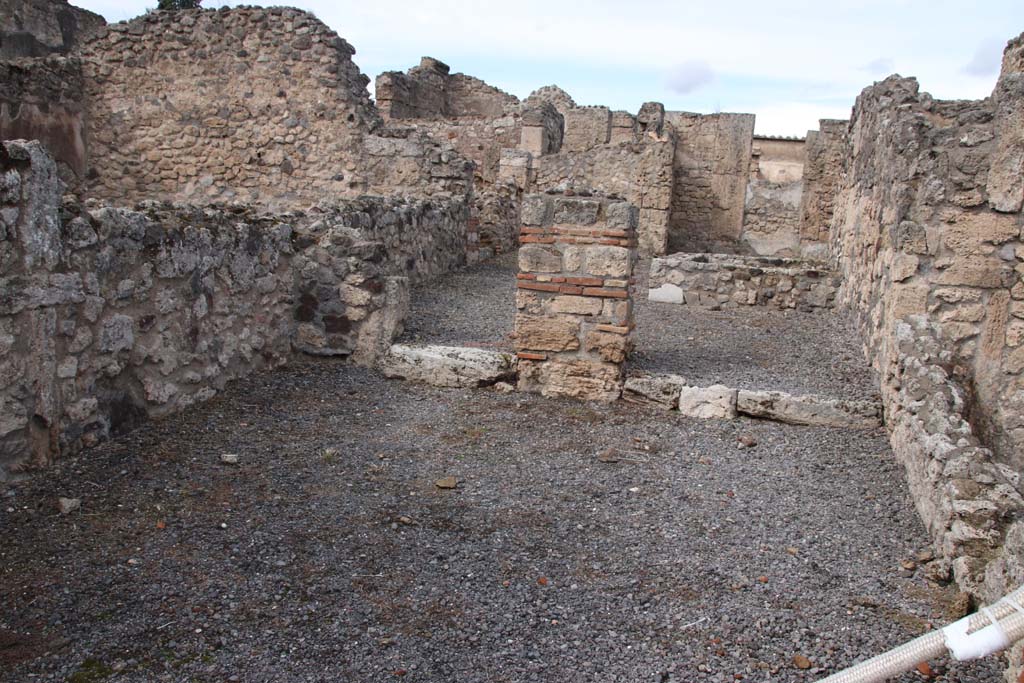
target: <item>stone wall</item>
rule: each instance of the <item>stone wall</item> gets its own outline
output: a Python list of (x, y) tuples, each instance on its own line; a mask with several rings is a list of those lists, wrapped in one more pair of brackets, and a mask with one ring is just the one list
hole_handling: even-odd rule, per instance
[(683, 112), (665, 112), (665, 121), (675, 127), (678, 137), (675, 153), (675, 180), (671, 208), (668, 241), (668, 252), (735, 252), (742, 232), (744, 201), (749, 172), (754, 121), (754, 116), (749, 114), (722, 114), (702, 115)]
[(506, 114), (508, 109), (518, 107), (519, 102), (517, 98), (476, 78), (459, 73), (451, 75), (449, 65), (429, 57), (423, 57), (419, 66), (411, 69), (407, 72), (386, 72), (376, 77), (375, 92), (377, 104), (383, 116), (388, 119), (435, 119), (468, 117), (491, 119), (498, 118)]
[[(1024, 555), (1016, 554), (1020, 547), (1022, 521), (1015, 521), (1024, 511), (1024, 499), (1019, 492), (1021, 475), (1017, 469), (998, 462), (978, 438), (968, 420), (968, 399), (957, 379), (957, 361), (941, 329), (925, 316), (913, 315), (896, 324), (891, 364), (884, 369), (886, 386), (883, 394), (895, 455), (904, 465), (915, 504), (936, 544), (943, 573), (934, 578), (945, 580), (952, 576), (963, 589), (984, 601), (995, 599), (1024, 583)], [(1016, 538), (1017, 550), (1004, 544)]]
[(578, 194), (597, 194), (625, 199), (639, 209), (639, 245), (642, 252), (648, 254), (664, 254), (667, 245), (669, 212), (674, 179), (673, 164), (676, 142), (671, 130), (661, 136), (647, 135), (637, 141), (600, 145), (581, 152), (571, 153), (566, 151), (534, 159), (532, 189), (547, 192), (570, 192)]
[(624, 380), (623, 365), (630, 350), (633, 315), (630, 290), (636, 254), (635, 234), (638, 212), (630, 204), (620, 201), (535, 194), (524, 197), (522, 209), (523, 220), (516, 301), (515, 340), (519, 372), (518, 386), (521, 390), (539, 392), (547, 396), (565, 396), (588, 400), (610, 401), (619, 398)]
[(742, 233), (736, 250), (765, 256), (798, 257), (802, 252), (800, 224), (800, 207), (804, 181), (774, 182), (760, 177), (750, 178), (746, 189)]
[(751, 151), (752, 163), (751, 161), (750, 177), (778, 184), (792, 183), (802, 179), (806, 157), (806, 139), (754, 136)]
[[(1022, 531), (1007, 526), (1004, 502), (1014, 498), (1024, 460), (1024, 277), (1022, 143), (1024, 128), (1024, 36), (1009, 43), (994, 96), (983, 101), (939, 101), (919, 92), (917, 81), (894, 76), (865, 89), (857, 100), (845, 145), (846, 160), (831, 227), (833, 258), (844, 279), (839, 299), (858, 315), (867, 354), (879, 374), (895, 453), (906, 466), (918, 507), (939, 548), (953, 565), (958, 583), (987, 601), (999, 596), (1004, 588), (1024, 579), (1019, 555)], [(970, 513), (972, 520), (949, 518), (950, 509)], [(962, 542), (948, 542), (951, 531), (962, 535)], [(980, 494), (982, 502), (962, 502)]]
[(649, 279), (649, 300), (718, 309), (749, 305), (807, 310), (832, 307), (839, 285), (839, 278), (828, 270), (827, 264), (794, 259), (739, 256), (724, 254), (695, 254), (683, 253), (653, 259)]
[(444, 144), (411, 131), (385, 131), (365, 88), (368, 80), (351, 60), (354, 49), (310, 13), (284, 8), (240, 8), (212, 11), (152, 12), (125, 23), (112, 25), (82, 49), (88, 107), (89, 192), (96, 197), (125, 202), (154, 197), (193, 202), (248, 201), (287, 207), (307, 206), (321, 199), (397, 191), (424, 194), (446, 191), (466, 193), (470, 167)]
[(24, 57), (42, 57), (55, 53), (67, 53), (101, 29), (107, 22), (99, 15), (71, 5), (65, 0), (0, 0), (0, 61)]
[(805, 162), (803, 172), (803, 186), (800, 209), (800, 232), (803, 255), (814, 258), (827, 258), (829, 241), (829, 231), (834, 211), (834, 204), (842, 174), (846, 151), (844, 144), (849, 121), (822, 119), (819, 123), (819, 131), (808, 131), (805, 147)]
[(907, 314), (928, 314), (952, 345), (975, 404), (972, 419), (1000, 456), (1018, 467), (1024, 466), (1024, 424), (1018, 424), (1024, 393), (1024, 365), (1017, 350), (1024, 342), (1024, 324), (1014, 313), (1024, 314), (1024, 284), (1021, 280), (1021, 212), (996, 210), (988, 195), (989, 169), (1000, 143), (995, 134), (1001, 121), (993, 99), (976, 102), (941, 102), (919, 93), (915, 80), (894, 77), (866, 89), (857, 100), (848, 146), (850, 155), (833, 222), (833, 255), (844, 276), (843, 300), (859, 314), (867, 343), (877, 362), (885, 363), (891, 352), (892, 329)]
[(70, 184), (76, 184), (84, 174), (86, 166), (86, 152), (84, 120), (84, 86), (81, 65), (77, 59), (54, 56), (45, 58), (0, 61), (0, 81), (4, 86), (0, 91), (0, 140), (17, 139), (40, 140), (52, 156), (57, 160), (62, 178)]
[(764, 256), (797, 257), (801, 254), (800, 208), (803, 187), (804, 141), (800, 139), (755, 137), (751, 153), (750, 174), (746, 190), (742, 232), (740, 240), (743, 246), (736, 250)]
[(467, 206), (460, 199), (419, 200), (364, 198), (304, 213), (264, 214), (242, 205), (223, 208), (145, 203), (134, 209), (62, 202), (63, 187), (56, 175), (56, 166), (38, 142), (7, 141), (0, 151), (0, 467), (42, 466), (58, 454), (86, 447), (146, 417), (164, 415), (215, 395), (227, 381), (286, 361), (293, 350), (319, 355), (340, 355), (368, 365), (384, 352), (400, 328), (408, 302), (408, 282), (431, 277), (465, 263)]

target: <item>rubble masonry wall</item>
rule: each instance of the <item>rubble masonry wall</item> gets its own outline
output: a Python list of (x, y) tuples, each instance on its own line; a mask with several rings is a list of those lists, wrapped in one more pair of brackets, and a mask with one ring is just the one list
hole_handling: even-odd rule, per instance
[(744, 201), (749, 172), (754, 124), (754, 116), (750, 114), (722, 114), (702, 115), (683, 112), (665, 112), (665, 120), (675, 128), (678, 139), (675, 151), (675, 180), (671, 206), (668, 241), (668, 252), (733, 252), (737, 250), (742, 229)]
[(63, 186), (57, 177), (56, 166), (38, 142), (7, 141), (0, 149), (0, 469), (44, 465), (59, 454), (77, 451), (147, 417), (164, 415), (212, 397), (231, 379), (286, 362), (294, 350), (315, 354), (346, 356), (366, 365), (374, 362), (400, 330), (408, 303), (408, 285), (465, 263), (467, 206), (460, 200), (419, 200), (364, 198), (309, 213), (265, 214), (246, 207), (200, 207), (147, 202), (134, 209), (62, 201)]
[(445, 191), (465, 193), (469, 177), (465, 162), (444, 146), (412, 131), (392, 133), (381, 129), (381, 120), (366, 91), (368, 80), (351, 60), (354, 49), (308, 12), (278, 7), (153, 12), (107, 28), (82, 48), (87, 104), (88, 190), (94, 197), (125, 202), (156, 197), (188, 202), (245, 201), (288, 207), (306, 207), (322, 199), (398, 191), (423, 194)]
[(41, 140), (58, 163), (61, 176), (68, 184), (76, 186), (86, 171), (84, 84), (80, 60), (52, 55), (44, 58), (0, 61), (0, 83), (5, 84), (0, 90), (0, 140), (14, 139)]
[(894, 453), (905, 465), (917, 508), (961, 586), (988, 601), (1024, 580), (1020, 557), (1022, 530), (1009, 522), (1022, 511), (1019, 494), (1024, 441), (1024, 244), (1022, 237), (1024, 106), (1024, 37), (1011, 41), (1004, 55), (1002, 72), (993, 96), (983, 101), (939, 101), (919, 92), (917, 81), (893, 76), (864, 90), (857, 100), (845, 145), (845, 168), (836, 198), (831, 233), (833, 260), (844, 278), (839, 300), (857, 315), (868, 356), (878, 371)]
[[(834, 204), (842, 174), (845, 156), (845, 140), (849, 121), (821, 119), (818, 130), (808, 132), (805, 145), (805, 160), (803, 170), (803, 186), (800, 204), (800, 237), (804, 254), (814, 258), (827, 258), (830, 241), (829, 232), (834, 211)], [(807, 245), (815, 245), (811, 250)]]

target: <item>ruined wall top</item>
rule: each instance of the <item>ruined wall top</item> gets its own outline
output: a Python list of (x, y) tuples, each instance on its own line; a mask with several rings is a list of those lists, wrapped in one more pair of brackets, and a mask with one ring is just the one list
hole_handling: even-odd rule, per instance
[(383, 123), (365, 88), (369, 80), (352, 60), (355, 49), (313, 15), (293, 8), (243, 8), (152, 13), (111, 26), (81, 49), (87, 91), (89, 151), (88, 192), (102, 198), (131, 201), (154, 196), (192, 201), (247, 200), (305, 205), (326, 198), (405, 188), (417, 194), (463, 175), (457, 160), (413, 136), (376, 137)]
[(577, 104), (569, 94), (557, 85), (548, 85), (537, 89), (530, 94), (524, 102), (527, 104), (536, 104), (551, 103), (558, 111), (564, 115), (566, 111), (577, 107)]
[(53, 53), (67, 53), (107, 24), (101, 15), (70, 5), (66, 0), (0, 0), (0, 59), (11, 59), (23, 57), (41, 57)]
[(375, 90), (378, 107), (386, 119), (427, 119), (471, 117), (476, 118), (495, 118), (503, 116), (509, 107), (518, 107), (519, 99), (479, 79), (461, 73), (451, 74), (449, 65), (430, 57), (423, 57), (419, 66), (411, 68), (406, 72), (385, 72), (377, 77)]

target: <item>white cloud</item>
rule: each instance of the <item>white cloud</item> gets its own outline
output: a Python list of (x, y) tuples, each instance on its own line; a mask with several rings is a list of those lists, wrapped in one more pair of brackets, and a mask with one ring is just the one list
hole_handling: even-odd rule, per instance
[(755, 115), (755, 133), (763, 135), (778, 135), (803, 137), (810, 130), (817, 130), (819, 126), (819, 119), (849, 119), (852, 107), (832, 106), (824, 106), (815, 103), (793, 101), (761, 106), (754, 106), (749, 108)]
[(873, 75), (888, 75), (894, 72), (894, 60), (890, 57), (879, 57), (862, 66), (861, 69)]
[(978, 47), (970, 61), (963, 67), (962, 71), (970, 76), (987, 77), (998, 73), (1000, 67), (1005, 41), (994, 39), (990, 39)]
[(713, 81), (715, 77), (714, 72), (709, 64), (703, 60), (690, 60), (675, 67), (669, 74), (668, 87), (672, 92), (679, 94), (688, 94)]

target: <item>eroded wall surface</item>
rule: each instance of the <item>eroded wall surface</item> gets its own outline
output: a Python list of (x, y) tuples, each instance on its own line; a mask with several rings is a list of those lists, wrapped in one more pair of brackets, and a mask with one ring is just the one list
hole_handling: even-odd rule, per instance
[(829, 232), (834, 212), (835, 202), (846, 156), (845, 139), (849, 122), (844, 120), (821, 119), (818, 131), (808, 131), (805, 147), (805, 162), (803, 172), (803, 186), (800, 209), (800, 229), (802, 245), (816, 245), (811, 249), (804, 247), (805, 254), (817, 258), (827, 258), (830, 241)]
[(130, 208), (62, 201), (64, 189), (53, 161), (38, 142), (7, 141), (0, 148), (0, 467), (42, 466), (58, 455), (87, 447), (147, 417), (164, 415), (212, 397), (230, 380), (286, 361), (294, 350), (317, 355), (346, 356), (366, 365), (375, 361), (400, 330), (408, 302), (408, 283), (432, 277), (465, 263), (467, 207), (463, 199), (416, 200), (366, 197), (313, 211), (269, 214), (247, 207), (217, 208), (149, 202)]
[(748, 114), (722, 114), (702, 115), (683, 112), (665, 112), (665, 120), (675, 128), (678, 138), (675, 154), (675, 176), (668, 241), (670, 252), (736, 252), (742, 230), (744, 202), (749, 170), (755, 116)]
[(87, 159), (86, 155), (84, 103), (84, 83), (80, 60), (52, 55), (47, 58), (0, 61), (0, 128), (0, 140), (13, 139), (40, 140), (58, 163), (62, 178), (70, 185), (77, 185), (84, 175)]
[(104, 26), (106, 22), (100, 15), (71, 5), (65, 0), (0, 0), (0, 59), (6, 60), (23, 57), (42, 57), (55, 53), (67, 53)]
[(354, 49), (310, 13), (281, 8), (242, 8), (225, 11), (153, 12), (124, 23), (112, 25), (82, 49), (88, 108), (88, 192), (100, 198), (129, 202), (153, 196), (191, 202), (240, 201), (286, 206), (309, 206), (317, 201), (366, 193), (464, 191), (469, 178), (465, 162), (444, 146), (412, 131), (380, 132), (381, 120), (366, 91), (368, 80), (351, 60)]
[(1019, 555), (1022, 531), (1007, 523), (1020, 513), (1020, 472), (1024, 465), (1024, 246), (1022, 239), (1024, 100), (1024, 36), (1009, 43), (994, 96), (983, 101), (938, 101), (919, 91), (917, 81), (893, 76), (864, 90), (857, 101), (844, 150), (846, 159), (831, 228), (834, 262), (845, 278), (839, 297), (858, 318), (869, 357), (878, 372), (895, 454), (905, 465), (917, 507), (962, 587), (990, 600), (1024, 579)]

